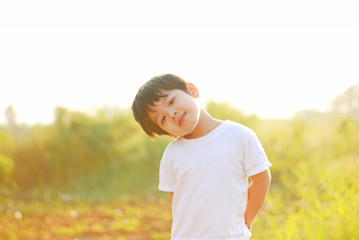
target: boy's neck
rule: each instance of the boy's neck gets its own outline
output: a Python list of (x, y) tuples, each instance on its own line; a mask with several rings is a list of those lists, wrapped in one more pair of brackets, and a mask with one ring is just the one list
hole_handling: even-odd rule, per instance
[(200, 113), (199, 120), (197, 126), (193, 132), (185, 136), (183, 137), (187, 139), (192, 139), (201, 137), (209, 133), (222, 123), (222, 121), (214, 118), (207, 112), (203, 109), (202, 108)]

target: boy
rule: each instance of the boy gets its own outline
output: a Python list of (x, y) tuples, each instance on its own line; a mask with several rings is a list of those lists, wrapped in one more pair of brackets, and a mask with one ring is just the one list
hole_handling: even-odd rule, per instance
[[(135, 119), (146, 133), (152, 138), (155, 134), (172, 136), (176, 138), (167, 147), (162, 157), (160, 165), (160, 177), (159, 190), (168, 191), (172, 199), (172, 213), (173, 217), (171, 233), (171, 240), (244, 240), (249, 239), (253, 221), (263, 203), (270, 185), (270, 178), (269, 167), (271, 166), (261, 145), (254, 132), (245, 126), (228, 120), (222, 121), (212, 118), (198, 103), (199, 92), (195, 85), (186, 82), (178, 76), (170, 74), (166, 74), (152, 78), (139, 89), (132, 106), (132, 109)], [(248, 176), (252, 180), (248, 187)]]

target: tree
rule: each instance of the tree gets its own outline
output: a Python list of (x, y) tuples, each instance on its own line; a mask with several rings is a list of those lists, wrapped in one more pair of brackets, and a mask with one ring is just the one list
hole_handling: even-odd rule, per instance
[(331, 104), (331, 107), (330, 112), (336, 114), (353, 117), (354, 118), (359, 118), (359, 85), (355, 85), (353, 86), (352, 86), (334, 99)]
[(15, 129), (17, 125), (16, 113), (15, 110), (12, 105), (10, 105), (5, 109), (4, 113), (6, 122), (5, 125), (7, 129), (11, 131)]

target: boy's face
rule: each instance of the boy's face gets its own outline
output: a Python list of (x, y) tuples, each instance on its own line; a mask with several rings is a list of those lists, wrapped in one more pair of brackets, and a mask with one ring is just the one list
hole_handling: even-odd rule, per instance
[(163, 130), (167, 132), (168, 134), (176, 137), (179, 136), (185, 136), (190, 134), (194, 131), (197, 126), (199, 120), (200, 110), (199, 106), (195, 100), (198, 96), (198, 91), (196, 87), (192, 84), (188, 84), (187, 87), (191, 94), (185, 92), (181, 90), (176, 90), (166, 91), (160, 92), (166, 97), (163, 97), (151, 107), (151, 111), (148, 113), (151, 120)]

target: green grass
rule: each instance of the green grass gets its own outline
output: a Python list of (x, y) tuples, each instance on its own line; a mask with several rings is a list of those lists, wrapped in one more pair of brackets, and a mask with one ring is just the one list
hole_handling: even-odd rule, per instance
[(359, 180), (359, 158), (353, 159), (339, 159), (328, 161), (326, 166), (322, 166), (314, 161), (304, 161), (293, 168), (293, 175), (289, 176), (282, 184), (273, 185), (270, 191), (263, 209), (260, 213), (255, 222), (253, 231), (254, 239), (271, 239), (275, 240), (298, 239), (314, 240), (329, 239), (337, 240), (346, 239), (358, 239), (359, 235), (359, 230), (357, 220), (359, 213), (359, 208), (358, 204), (359, 200), (359, 186), (357, 183)]
[[(27, 198), (2, 198), (0, 206), (0, 239), (16, 240), (49, 239), (117, 239), (133, 239), (168, 240), (170, 236), (171, 214), (171, 203), (166, 194), (148, 191), (139, 197), (131, 197), (125, 194), (121, 197), (104, 199), (97, 201), (60, 193), (56, 194), (43, 192), (43, 195), (35, 192), (28, 194)], [(359, 160), (356, 156), (338, 159), (328, 159), (325, 166), (322, 160), (308, 159), (300, 162), (291, 168), (288, 175), (283, 175), (281, 181), (273, 181), (268, 197), (253, 226), (253, 235), (252, 240), (285, 240), (289, 239), (322, 240), (353, 240), (358, 238), (359, 234), (357, 219), (359, 215), (359, 184)], [(280, 162), (274, 162), (272, 169), (282, 166)]]

